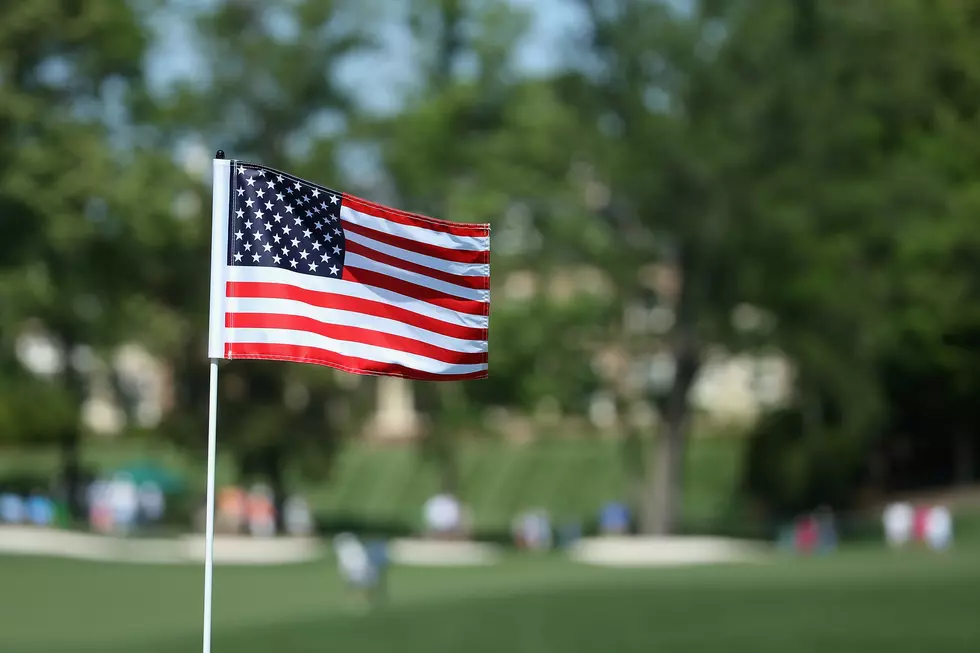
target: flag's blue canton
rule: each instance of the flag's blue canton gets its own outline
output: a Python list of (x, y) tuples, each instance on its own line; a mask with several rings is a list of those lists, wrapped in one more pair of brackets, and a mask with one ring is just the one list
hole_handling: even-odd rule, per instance
[(342, 197), (340, 193), (270, 169), (252, 165), (236, 164), (232, 189), (228, 263), (237, 266), (273, 267), (324, 277), (338, 278), (342, 276), (345, 252), (344, 231), (339, 220)]

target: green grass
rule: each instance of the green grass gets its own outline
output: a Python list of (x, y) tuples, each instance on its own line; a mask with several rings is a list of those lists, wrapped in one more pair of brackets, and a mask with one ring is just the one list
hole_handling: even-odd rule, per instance
[[(219, 568), (216, 573), (214, 653), (242, 653), (347, 651), (361, 653), (543, 653), (714, 651), (721, 653), (868, 653), (973, 652), (980, 640), (980, 550), (962, 551), (947, 555), (917, 553), (889, 554), (876, 549), (851, 551), (824, 558), (803, 560), (780, 559), (767, 565), (665, 570), (619, 571), (582, 567), (553, 558), (517, 558), (491, 570), (395, 570), (390, 605), (368, 616), (351, 613), (330, 563), (288, 568)], [(201, 570), (193, 567), (148, 567), (0, 558), (0, 650), (4, 653), (73, 653), (82, 651), (172, 653), (200, 650)]]

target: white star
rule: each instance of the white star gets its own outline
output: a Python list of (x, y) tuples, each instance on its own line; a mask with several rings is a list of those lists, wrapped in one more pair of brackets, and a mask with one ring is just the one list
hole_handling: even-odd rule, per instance
[(256, 231), (253, 235), (254, 240), (260, 240), (262, 239), (262, 235), (261, 233)]
[(255, 217), (260, 220), (264, 217), (264, 213), (260, 210), (257, 210), (255, 213)]
[[(307, 218), (311, 218), (313, 214), (313, 212), (309, 210), (306, 211), (306, 216)], [(299, 224), (300, 224), (299, 220), (297, 217), (296, 223)]]
[(333, 249), (333, 253), (335, 254), (339, 254), (341, 250), (341, 247), (339, 246), (334, 246)]
[(243, 246), (246, 251), (251, 251), (251, 243), (246, 242)]
[(271, 251), (272, 247), (273, 246), (269, 243), (267, 242), (263, 244), (263, 247), (264, 251), (268, 252)]
[(308, 264), (311, 272), (316, 272), (318, 267), (318, 263), (312, 262)]
[(341, 233), (341, 231), (340, 230), (335, 228), (333, 231), (334, 234), (340, 235)]
[(327, 241), (331, 241), (333, 240), (333, 236), (329, 233), (326, 233), (325, 236), (325, 240)]
[(297, 247), (299, 243), (298, 239), (294, 238), (293, 238), (291, 242), (291, 244), (295, 247)]
[(273, 204), (270, 200), (269, 202), (266, 202), (265, 205), (266, 210), (271, 211), (273, 206)]
[(291, 231), (291, 228), (288, 226), (284, 226), (282, 230), (287, 235), (289, 235)]
[(290, 260), (290, 265), (292, 268), (296, 268), (298, 264), (297, 261), (294, 260)]
[(278, 234), (274, 234), (273, 237), (274, 242), (277, 244), (280, 242), (281, 238)]
[(339, 197), (335, 195), (331, 195), (330, 199), (332, 204), (337, 204), (339, 200)]
[(257, 263), (261, 261), (260, 260), (261, 257), (259, 253), (253, 253), (252, 255), (253, 261)]
[(312, 247), (315, 251), (319, 251), (320, 247), (321, 247), (320, 243), (316, 242), (314, 242), (312, 243)]
[(284, 257), (289, 255), (289, 249), (287, 248), (282, 248), (281, 251)]
[(315, 224), (315, 228), (318, 230), (322, 230), (323, 226), (323, 223), (319, 221)]
[(271, 230), (272, 226), (271, 223), (267, 222), (264, 222), (263, 225), (266, 231), (267, 231)]
[(248, 220), (244, 223), (247, 229), (251, 229), (252, 228), (252, 224), (251, 220)]
[(236, 189), (239, 196), (241, 196), (244, 194), (244, 190), (243, 188), (239, 188), (237, 189)]
[(250, 197), (246, 202), (246, 206), (249, 208), (251, 208), (254, 203), (254, 202)]
[(308, 195), (304, 195), (303, 198), (302, 197), (304, 203), (306, 203), (310, 201), (310, 199)]
[(244, 214), (244, 211), (240, 209), (236, 210), (236, 217), (238, 218), (242, 218)]
[(281, 183), (283, 180), (283, 176), (280, 174), (281, 175), (277, 175), (277, 181)]
[(278, 213), (277, 212), (274, 216), (274, 218), (276, 222), (277, 223), (281, 222), (282, 218), (282, 216)]
[(281, 257), (277, 255), (275, 255), (274, 254), (273, 259), (274, 264), (278, 265), (281, 261)]
[(251, 177), (246, 179), (247, 183), (250, 186), (254, 186), (254, 177)]
[(281, 202), (282, 201), (284, 197), (282, 193), (277, 193), (276, 196), (276, 200)]
[(266, 182), (269, 189), (273, 189), (274, 187), (274, 182), (270, 180)]
[(312, 194), (313, 197), (316, 198), (319, 196), (319, 190), (315, 188), (314, 187)]
[(296, 182), (294, 185), (294, 186), (297, 191), (301, 190), (301, 186), (300, 183)]
[(236, 239), (237, 240), (241, 240), (243, 235), (241, 231), (240, 230), (235, 233)]
[(332, 265), (329, 269), (331, 274), (336, 275), (337, 275), (339, 271), (337, 267), (333, 266)]
[(309, 229), (305, 229), (303, 232), (304, 237), (306, 238), (310, 238), (311, 234), (311, 232)]
[(259, 198), (263, 198), (265, 193), (264, 191), (260, 189), (261, 190), (256, 191), (256, 194)]
[(245, 170), (242, 166), (239, 166), (238, 169), (239, 174), (244, 174)]
[(321, 261), (323, 261), (325, 263), (329, 261), (329, 257), (327, 254), (323, 254), (322, 256), (321, 254)]
[(287, 205), (286, 208), (287, 213), (291, 214), (293, 211), (293, 206), (291, 205)]
[(301, 259), (305, 260), (308, 256), (308, 252), (304, 250), (300, 252), (300, 255)]
[(297, 217), (295, 218), (294, 219), (294, 224), (296, 224), (298, 226), (302, 226), (302, 222), (301, 218)]
[(327, 211), (328, 207), (326, 203), (324, 201), (322, 204), (321, 202), (320, 208), (325, 211), (326, 209)]
[(265, 175), (265, 171), (264, 169), (260, 169), (259, 171), (258, 169), (258, 175), (262, 177), (266, 176)]
[(242, 259), (243, 255), (239, 253), (234, 254), (234, 258), (235, 262), (240, 262)]

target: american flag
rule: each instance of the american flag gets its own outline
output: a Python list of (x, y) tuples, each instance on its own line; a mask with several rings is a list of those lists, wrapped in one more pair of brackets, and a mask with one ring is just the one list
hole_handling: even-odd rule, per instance
[(210, 358), (278, 360), (321, 364), (349, 372), (427, 380), (482, 379), (488, 375), (489, 271), (489, 225), (453, 223), (397, 210), (342, 193), (261, 165), (215, 159), (209, 354)]

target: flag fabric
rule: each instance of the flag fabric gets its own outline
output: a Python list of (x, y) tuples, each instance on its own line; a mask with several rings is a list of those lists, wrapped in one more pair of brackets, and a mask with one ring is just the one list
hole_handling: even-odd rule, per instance
[(455, 223), (401, 211), (339, 192), (262, 165), (215, 159), (212, 240), (209, 358), (266, 359), (319, 364), (354, 373), (443, 381), (482, 378), (488, 375), (488, 334), (490, 299), (489, 254), (489, 225)]

